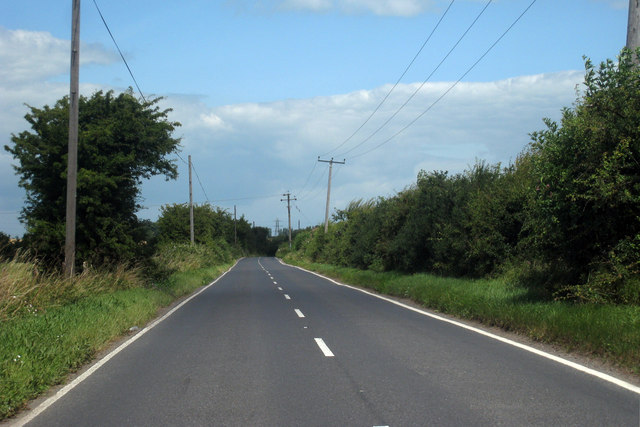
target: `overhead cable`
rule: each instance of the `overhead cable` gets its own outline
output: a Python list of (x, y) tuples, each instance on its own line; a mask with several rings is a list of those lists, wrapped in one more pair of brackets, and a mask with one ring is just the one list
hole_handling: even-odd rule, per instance
[(191, 165), (194, 172), (196, 176), (198, 182), (203, 192), (208, 203), (210, 203), (209, 199), (205, 190), (200, 179), (194, 164), (192, 160), (191, 163)]
[(142, 92), (133, 74), (131, 69), (128, 64), (113, 35), (106, 21), (97, 4), (96, 0), (92, 0), (108, 32), (120, 55), (127, 69), (137, 88), (140, 95), (146, 104), (147, 101)]
[(492, 2), (494, 0), (488, 0), (484, 7), (475, 18), (465, 31), (442, 59), (422, 83), (407, 99), (387, 120), (368, 136), (358, 144), (343, 153), (338, 155), (342, 157), (358, 148), (368, 141), (390, 123), (399, 113), (415, 96), (425, 85), (462, 41), (484, 13)]
[(442, 15), (433, 29), (418, 51), (392, 87), (377, 106), (367, 118), (352, 134), (336, 147), (320, 156), (321, 157), (326, 156), (332, 152), (337, 150), (343, 146), (357, 134), (369, 121), (376, 113), (388, 98), (398, 85), (399, 83), (406, 74), (422, 51), (433, 35), (456, 0), (451, 0), (448, 7)]
[(306, 199), (310, 194), (312, 194), (322, 179), (328, 172), (329, 167), (327, 166), (314, 184), (311, 189), (307, 191), (304, 195), (300, 196), (299, 199), (300, 200)]
[(537, 0), (533, 0), (508, 28), (496, 40), (451, 86), (426, 109), (414, 119), (401, 129), (390, 137), (374, 147), (359, 154), (351, 156), (350, 159), (358, 158), (379, 148), (392, 140), (411, 126), (429, 111), (453, 89), (460, 83), (462, 79), (468, 75), (477, 65), (506, 35), (520, 20), (530, 9), (535, 4)]
[(314, 165), (306, 179), (303, 185), (299, 190), (299, 192), (302, 192), (304, 188), (306, 188), (307, 185), (318, 163), (317, 161), (314, 161)]

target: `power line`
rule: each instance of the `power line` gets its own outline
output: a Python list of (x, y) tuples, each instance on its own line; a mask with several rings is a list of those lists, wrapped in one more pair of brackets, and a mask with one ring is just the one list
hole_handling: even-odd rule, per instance
[(414, 119), (401, 129), (390, 137), (379, 144), (368, 150), (356, 155), (349, 157), (352, 159), (365, 155), (379, 148), (389, 142), (403, 132), (417, 121), (429, 111), (454, 88), (459, 84), (464, 77), (474, 69), (477, 65), (506, 35), (520, 20), (538, 0), (533, 0), (508, 28), (498, 38), (460, 77), (456, 82), (455, 82), (439, 97), (425, 110)]
[(119, 53), (125, 65), (137, 88), (140, 95), (146, 104), (147, 101), (142, 92), (133, 74), (131, 69), (128, 64), (113, 35), (106, 21), (97, 4), (96, 0), (92, 0), (107, 30)]
[(298, 205), (294, 203), (294, 206), (298, 211), (307, 221), (311, 226), (313, 224), (311, 220), (306, 216), (298, 206)]
[(332, 158), (329, 160), (323, 160), (318, 157), (318, 162), (329, 163), (329, 173), (327, 191), (326, 207), (325, 212), (325, 218), (324, 229), (325, 235), (328, 231), (328, 221), (330, 206), (330, 193), (331, 189), (332, 171), (333, 164), (345, 164), (346, 160), (341, 161), (336, 161)]
[(208, 203), (210, 203), (209, 200), (209, 199), (205, 190), (200, 179), (194, 164), (192, 160), (192, 167), (195, 174), (198, 182), (203, 192)]
[(315, 183), (310, 190), (307, 191), (304, 195), (300, 197), (300, 200), (306, 199), (309, 195), (313, 193), (314, 191), (318, 186), (320, 182), (325, 175), (328, 171), (328, 166), (323, 172)]
[(456, 0), (452, 0), (449, 5), (436, 24), (427, 38), (423, 43), (418, 51), (397, 80), (393, 86), (387, 93), (382, 100), (362, 124), (347, 138), (341, 143), (333, 149), (321, 155), (323, 157), (340, 148), (355, 136), (369, 121), (376, 113), (388, 98), (408, 71), (438, 28)]
[(314, 162), (314, 165), (306, 179), (303, 185), (299, 190), (301, 193), (304, 188), (305, 188), (309, 181), (317, 165), (317, 162)]
[[(279, 196), (281, 194), (271, 194), (269, 195), (259, 196), (245, 197), (235, 198), (221, 199), (207, 200), (207, 202), (211, 204), (219, 202), (229, 202), (247, 200), (269, 199), (275, 197)], [(143, 209), (149, 209), (153, 207), (160, 207), (165, 205), (168, 203), (154, 203), (150, 204), (145, 204)], [(183, 202), (178, 204), (184, 204)], [(20, 212), (15, 212), (18, 213)]]
[(488, 0), (484, 7), (475, 18), (465, 31), (438, 64), (421, 84), (407, 99), (386, 121), (362, 141), (350, 149), (340, 154), (340, 156), (344, 156), (361, 146), (368, 141), (390, 123), (400, 112), (415, 96), (419, 92), (446, 60), (462, 41), (484, 13), (492, 2), (494, 0)]
[(220, 202), (238, 201), (245, 200), (251, 200), (264, 199), (276, 197), (280, 195), (281, 194), (272, 194), (270, 195), (259, 196), (247, 197), (236, 198), (222, 199), (212, 200), (211, 203)]
[(178, 158), (186, 165), (188, 165), (188, 164), (180, 155), (177, 151), (175, 153)]

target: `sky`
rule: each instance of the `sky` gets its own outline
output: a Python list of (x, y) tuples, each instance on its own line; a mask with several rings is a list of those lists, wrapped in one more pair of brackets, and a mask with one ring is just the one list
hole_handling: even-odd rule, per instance
[[(560, 120), (562, 108), (574, 105), (584, 77), (584, 55), (596, 63), (615, 58), (625, 43), (628, 12), (627, 0), (536, 0), (392, 0), (132, 0), (84, 0), (81, 5), (80, 94), (88, 96), (98, 90), (124, 91), (134, 83), (98, 13), (97, 3), (144, 96), (162, 96), (161, 107), (172, 109), (169, 118), (182, 124), (173, 135), (182, 139), (177, 181), (155, 177), (142, 184), (140, 218), (156, 220), (162, 205), (188, 202), (188, 168), (182, 160), (191, 154), (194, 166), (193, 202), (213, 204), (245, 218), (261, 227), (287, 226), (287, 205), (282, 194), (291, 192), (293, 228), (319, 225), (324, 221), (329, 164), (317, 159), (345, 161), (332, 167), (331, 211), (345, 208), (351, 200), (389, 197), (413, 184), (420, 170), (460, 173), (478, 161), (508, 165), (530, 144), (530, 133), (544, 128), (543, 117)], [(40, 0), (0, 1), (0, 147), (11, 143), (11, 135), (30, 129), (24, 117), (29, 107), (49, 105), (69, 93), (71, 1)], [(18, 218), (25, 196), (12, 167), (15, 161), (3, 148), (0, 152), (0, 231), (17, 237), (25, 232)]]

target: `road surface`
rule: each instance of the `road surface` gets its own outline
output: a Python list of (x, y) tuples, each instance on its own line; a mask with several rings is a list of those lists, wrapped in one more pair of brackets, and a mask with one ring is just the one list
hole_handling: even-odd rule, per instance
[(137, 339), (27, 424), (31, 426), (160, 426), (240, 425), (245, 426), (450, 426), (517, 425), (640, 426), (640, 394), (499, 341), (416, 312), (285, 265), (273, 258), (242, 259), (229, 273)]

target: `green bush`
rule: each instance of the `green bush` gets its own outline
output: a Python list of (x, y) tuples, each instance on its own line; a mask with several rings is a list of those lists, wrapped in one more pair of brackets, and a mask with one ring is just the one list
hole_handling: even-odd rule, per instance
[(391, 197), (368, 201), (356, 200), (335, 214), (326, 234), (319, 228), (311, 230), (293, 248), (312, 261), (379, 271), (426, 272), (447, 276), (479, 278), (507, 274), (509, 280), (527, 288), (530, 295), (588, 302), (638, 304), (640, 276), (640, 96), (640, 67), (636, 66), (632, 52), (623, 50), (617, 61), (606, 61), (597, 68), (587, 59), (584, 91), (572, 108), (564, 109), (561, 124), (544, 119), (548, 129), (533, 133), (531, 146), (510, 166), (490, 165), (480, 160), (462, 173), (451, 175), (444, 171), (420, 172), (415, 184)]

